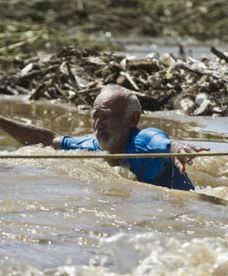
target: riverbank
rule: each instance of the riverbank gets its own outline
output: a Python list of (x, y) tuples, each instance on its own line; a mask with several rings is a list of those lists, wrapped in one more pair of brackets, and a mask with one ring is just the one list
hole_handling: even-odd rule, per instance
[(81, 48), (76, 46), (70, 47), (65, 47), (53, 54), (38, 55), (28, 59), (23, 59), (15, 61), (14, 68), (8, 71), (0, 71), (0, 94), (15, 95), (20, 94), (24, 94), (28, 95), (30, 100), (38, 100), (45, 98), (54, 101), (69, 102), (84, 109), (90, 109), (95, 98), (105, 84), (114, 83), (121, 85), (133, 91), (138, 97), (144, 110), (154, 111), (180, 109), (184, 114), (195, 115), (205, 115), (228, 116), (228, 105), (227, 56), (213, 47), (212, 52), (218, 57), (213, 59), (204, 59), (199, 61), (190, 57), (185, 56), (180, 51), (180, 55), (177, 59), (172, 55), (167, 53), (162, 55), (154, 53), (147, 57), (142, 59), (130, 58), (122, 56), (117, 56), (113, 53), (103, 53), (90, 49)]

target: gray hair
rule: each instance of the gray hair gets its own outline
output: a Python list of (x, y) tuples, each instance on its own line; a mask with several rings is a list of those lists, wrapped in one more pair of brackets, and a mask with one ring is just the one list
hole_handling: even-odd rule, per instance
[(107, 84), (102, 88), (101, 92), (106, 92), (115, 94), (118, 90), (119, 93), (120, 91), (124, 94), (126, 95), (127, 104), (126, 107), (126, 116), (128, 116), (132, 113), (134, 112), (138, 112), (141, 113), (142, 111), (141, 105), (139, 101), (137, 96), (134, 93), (134, 91), (128, 89), (122, 86), (115, 84)]

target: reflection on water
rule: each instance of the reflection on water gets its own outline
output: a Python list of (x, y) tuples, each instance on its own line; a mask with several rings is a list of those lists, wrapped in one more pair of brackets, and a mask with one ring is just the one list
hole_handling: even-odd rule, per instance
[[(0, 252), (1, 275), (107, 275), (112, 273), (134, 275), (226, 275), (228, 267), (228, 184), (228, 157), (212, 158), (196, 158), (194, 167), (189, 168), (189, 173), (197, 184), (196, 192), (174, 191), (135, 181), (133, 175), (125, 169), (111, 168), (107, 163), (96, 160), (5, 160), (0, 162), (0, 184), (1, 188), (0, 211), (1, 215)], [(62, 133), (77, 135), (90, 132), (90, 120), (88, 114), (75, 112), (73, 108), (67, 109), (63, 106), (34, 104), (0, 100), (1, 114), (47, 127)], [(163, 113), (163, 119), (158, 116), (145, 115), (141, 123), (141, 127), (154, 126), (161, 127), (176, 137), (215, 139), (223, 139), (227, 129), (216, 132), (204, 132), (205, 125), (201, 125), (201, 118), (198, 123), (190, 118), (182, 119), (166, 117)], [(44, 148), (40, 146), (21, 147), (0, 132), (0, 146), (3, 153), (13, 150), (15, 154), (62, 154), (49, 147)], [(210, 143), (215, 150), (228, 148), (225, 143)], [(213, 128), (209, 120), (206, 128)]]

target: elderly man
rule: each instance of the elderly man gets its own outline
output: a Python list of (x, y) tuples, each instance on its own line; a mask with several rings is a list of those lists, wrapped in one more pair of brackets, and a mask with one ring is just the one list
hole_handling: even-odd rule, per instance
[[(156, 128), (149, 128), (140, 130), (136, 127), (140, 118), (141, 108), (140, 104), (136, 96), (129, 90), (118, 85), (110, 84), (105, 86), (95, 100), (92, 114), (94, 135), (78, 137), (60, 136), (49, 130), (29, 125), (20, 124), (0, 116), (0, 128), (17, 140), (23, 144), (28, 145), (41, 143), (45, 146), (52, 146), (57, 149), (71, 150), (106, 151), (113, 153), (157, 153), (180, 152), (197, 152), (209, 149), (203, 148), (195, 147), (170, 140), (165, 132)], [(109, 161), (111, 165), (116, 165), (127, 166), (136, 176), (139, 181), (145, 182), (174, 189), (186, 190), (195, 189), (185, 172), (185, 163), (192, 164), (192, 159), (180, 160), (176, 158), (172, 160), (168, 158), (157, 158), (127, 159), (123, 160), (115, 160)]]

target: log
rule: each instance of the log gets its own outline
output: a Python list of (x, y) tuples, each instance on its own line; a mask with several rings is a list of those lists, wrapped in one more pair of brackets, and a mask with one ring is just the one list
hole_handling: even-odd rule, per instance
[(214, 47), (210, 47), (212, 48), (210, 49), (212, 53), (218, 57), (219, 58), (223, 60), (227, 63), (228, 63), (228, 56), (226, 55), (225, 54)]

